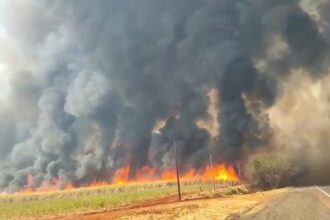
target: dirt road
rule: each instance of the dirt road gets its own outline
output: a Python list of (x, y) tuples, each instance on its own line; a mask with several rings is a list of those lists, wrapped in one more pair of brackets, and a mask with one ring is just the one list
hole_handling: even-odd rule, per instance
[[(321, 192), (315, 187), (311, 187), (307, 188), (303, 188), (293, 189), (268, 202), (260, 211), (246, 214), (246, 215), (240, 218), (243, 220), (283, 220), (281, 219), (290, 220), (323, 220), (330, 219), (330, 198), (325, 194)], [(323, 187), (324, 190), (330, 191), (330, 187)]]

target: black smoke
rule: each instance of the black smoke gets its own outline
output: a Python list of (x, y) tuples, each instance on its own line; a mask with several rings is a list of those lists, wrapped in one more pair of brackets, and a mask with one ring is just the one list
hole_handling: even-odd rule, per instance
[[(322, 77), (329, 67), (329, 17), (322, 6), (318, 12), (326, 26), (323, 30), (305, 8), (301, 8), (299, 0), (153, 0), (74, 0), (44, 1), (34, 0), (27, 3), (15, 0), (3, 6), (3, 15), (8, 36), (25, 61), (14, 67), (10, 58), (4, 61), (10, 64), (8, 68), (10, 74), (9, 91), (5, 98), (6, 107), (1, 113), (0, 144), (0, 190), (15, 191), (27, 185), (26, 179), (29, 174), (33, 176), (36, 188), (41, 182), (59, 178), (63, 183), (70, 181), (77, 185), (106, 178), (118, 168), (127, 165), (131, 166), (131, 176), (137, 169), (147, 165), (166, 167), (169, 163), (173, 140), (177, 141), (181, 164), (198, 168), (206, 163), (210, 152), (216, 153), (219, 158), (232, 162), (261, 147), (266, 147), (273, 135), (265, 111), (275, 104), (281, 94), (278, 83), (296, 69), (304, 68), (315, 78)], [(207, 129), (198, 127), (197, 121), (210, 119), (208, 108), (210, 100), (207, 94), (215, 88), (219, 92), (218, 109), (219, 137), (212, 137)], [(278, 40), (286, 45), (286, 49), (276, 56), (272, 55), (273, 46)], [(154, 127), (161, 120), (166, 124), (155, 133)]]

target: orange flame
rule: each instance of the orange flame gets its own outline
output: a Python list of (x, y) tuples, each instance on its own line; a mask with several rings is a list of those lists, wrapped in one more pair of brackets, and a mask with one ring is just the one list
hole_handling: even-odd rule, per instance
[[(112, 182), (106, 181), (94, 181), (83, 187), (98, 187), (110, 185), (120, 185), (134, 183), (161, 182), (169, 182), (176, 181), (176, 173), (175, 169), (168, 169), (162, 170), (148, 166), (146, 166), (136, 171), (136, 174), (130, 178), (130, 172), (131, 170), (129, 166), (126, 166), (116, 170), (112, 178)], [(214, 180), (218, 181), (229, 182), (238, 182), (239, 180), (237, 175), (233, 166), (228, 166), (224, 164), (220, 164), (213, 166), (213, 171), (210, 166), (208, 166), (201, 170), (197, 170), (192, 168), (186, 171), (181, 173), (180, 178), (183, 181), (211, 181), (213, 176)], [(33, 179), (32, 175), (28, 175), (27, 180), (27, 187), (21, 191), (17, 194), (28, 194), (36, 192), (52, 192), (57, 191), (61, 188), (66, 190), (70, 189), (74, 189), (73, 183), (68, 183), (63, 186), (58, 178), (56, 178), (50, 181), (43, 181), (39, 188), (35, 190), (32, 188), (33, 183)]]
[[(162, 171), (152, 167), (146, 166), (136, 172), (136, 174), (133, 178), (129, 178), (130, 167), (126, 166), (117, 170), (113, 178), (112, 184), (116, 185), (120, 185), (129, 183), (133, 183), (156, 182), (154, 181), (163, 182), (168, 182), (176, 180), (176, 171), (173, 169), (166, 169)], [(233, 167), (234, 166), (227, 166), (224, 164), (220, 164), (213, 167), (213, 178), (218, 181), (231, 182), (237, 182), (239, 179)], [(183, 181), (192, 181), (197, 180), (208, 181), (212, 180), (212, 170), (210, 166), (207, 166), (200, 172), (192, 168), (185, 172), (180, 175), (180, 179)]]
[[(213, 167), (213, 176), (215, 180), (229, 182), (235, 182), (239, 181), (239, 179), (233, 167), (231, 166), (227, 166), (223, 164), (221, 164)], [(203, 178), (204, 180), (213, 178), (212, 177), (212, 170), (210, 166), (207, 166), (204, 171), (203, 176)]]
[(116, 185), (121, 185), (127, 183), (129, 178), (130, 167), (128, 166), (121, 168), (116, 171), (114, 177), (113, 176), (113, 181), (112, 183)]
[(67, 190), (74, 189), (74, 188), (73, 184), (69, 182), (65, 184), (62, 184), (59, 178), (55, 178), (49, 181), (48, 180), (44, 180), (37, 189), (34, 189), (33, 184), (33, 177), (30, 173), (27, 177), (27, 187), (24, 189), (16, 193), (17, 194), (30, 194), (38, 192), (39, 193), (53, 192), (57, 191), (61, 188)]

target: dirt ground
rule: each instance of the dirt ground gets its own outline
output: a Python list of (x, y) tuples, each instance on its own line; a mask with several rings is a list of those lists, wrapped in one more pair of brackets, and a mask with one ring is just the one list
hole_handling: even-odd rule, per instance
[(185, 195), (182, 202), (177, 202), (177, 197), (175, 196), (164, 198), (160, 200), (153, 200), (138, 204), (113, 210), (109, 210), (99, 213), (92, 213), (70, 216), (63, 218), (59, 218), (62, 220), (72, 220), (76, 219), (89, 220), (120, 219), (121, 220), (153, 220), (157, 219), (172, 220), (174, 219), (181, 220), (187, 219), (192, 220), (209, 219), (207, 220), (217, 219), (217, 220), (221, 219), (232, 220), (237, 219), (246, 213), (250, 213), (257, 212), (263, 208), (265, 203), (271, 199), (282, 194), (288, 190), (286, 189), (272, 191), (255, 193), (254, 194), (230, 196), (223, 198), (208, 199), (199, 197), (195, 195)]

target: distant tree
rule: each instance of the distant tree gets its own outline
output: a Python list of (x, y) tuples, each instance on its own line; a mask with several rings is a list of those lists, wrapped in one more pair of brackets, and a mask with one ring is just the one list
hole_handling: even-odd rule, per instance
[(286, 184), (290, 182), (290, 180), (299, 173), (299, 166), (293, 163), (287, 159), (283, 156), (275, 154), (262, 154), (260, 155), (256, 155), (250, 158), (249, 158), (246, 169), (246, 175), (250, 181), (253, 185), (265, 189), (274, 189)]

